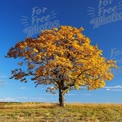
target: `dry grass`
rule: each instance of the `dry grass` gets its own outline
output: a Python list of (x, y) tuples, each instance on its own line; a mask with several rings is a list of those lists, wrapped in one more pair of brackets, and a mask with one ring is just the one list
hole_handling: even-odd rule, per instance
[(122, 104), (83, 104), (77, 103), (73, 104), (69, 103), (63, 108), (58, 106), (58, 104), (48, 103), (0, 103), (0, 122), (122, 122)]

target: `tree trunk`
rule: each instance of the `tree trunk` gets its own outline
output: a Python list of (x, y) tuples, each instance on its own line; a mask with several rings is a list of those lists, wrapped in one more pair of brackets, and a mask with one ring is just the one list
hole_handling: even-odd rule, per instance
[(64, 94), (61, 88), (59, 88), (59, 105), (62, 107), (64, 107)]

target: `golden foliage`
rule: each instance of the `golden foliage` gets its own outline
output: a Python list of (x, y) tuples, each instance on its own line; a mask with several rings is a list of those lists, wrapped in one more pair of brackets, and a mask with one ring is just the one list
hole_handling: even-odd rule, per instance
[[(105, 85), (105, 81), (108, 80), (112, 80), (114, 76), (111, 72), (110, 68), (118, 68), (113, 60), (106, 60), (105, 57), (102, 57), (102, 50), (98, 49), (98, 46), (92, 46), (90, 43), (90, 39), (85, 36), (82, 34), (83, 28), (78, 29), (70, 26), (60, 26), (59, 28), (55, 28), (51, 30), (47, 30), (42, 32), (37, 39), (28, 38), (24, 41), (17, 43), (14, 47), (10, 49), (7, 56), (16, 58), (19, 57), (23, 57), (26, 61), (28, 67), (28, 71), (25, 76), (32, 75), (33, 75), (33, 80), (36, 80), (37, 85), (38, 84), (54, 84), (55, 89), (58, 89), (60, 85), (62, 87), (61, 88), (64, 92), (69, 90), (73, 87), (78, 90), (81, 86), (87, 86), (88, 89), (95, 89), (106, 86)], [(22, 77), (22, 75), (17, 75), (18, 79)], [(18, 64), (22, 66), (23, 63), (19, 62), (21, 63)], [(16, 76), (14, 71), (13, 75)]]

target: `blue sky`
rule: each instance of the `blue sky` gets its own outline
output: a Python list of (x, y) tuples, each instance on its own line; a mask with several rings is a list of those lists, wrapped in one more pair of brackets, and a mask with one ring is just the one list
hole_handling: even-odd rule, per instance
[(113, 59), (117, 61), (117, 65), (119, 66), (119, 70), (113, 70), (115, 77), (112, 81), (106, 81), (106, 87), (98, 90), (88, 91), (83, 87), (82, 90), (69, 92), (65, 97), (67, 102), (71, 102), (94, 103), (122, 103), (122, 49), (121, 45), (122, 37), (121, 31), (122, 33), (122, 0), (106, 0), (106, 2), (102, 0), (20, 0), (1, 0), (0, 3), (0, 62), (1, 60), (0, 67), (0, 101), (19, 101), (26, 102), (30, 101), (47, 102), (58, 102), (58, 94), (54, 95), (45, 92), (45, 88), (48, 86), (39, 86), (35, 88), (35, 84), (29, 80), (28, 83), (20, 83), (19, 81), (12, 79), (11, 81), (9, 78), (11, 75), (11, 70), (15, 68), (17, 63), (20, 60), (8, 59), (4, 58), (8, 51), (8, 49), (15, 45), (18, 41), (22, 41), (28, 36), (35, 37), (39, 34), (40, 30), (47, 29), (57, 26), (64, 25), (68, 25), (76, 27), (81, 27), (81, 26), (85, 29), (83, 33), (90, 38), (93, 45), (98, 44), (98, 47), (103, 50), (103, 55), (108, 59)]

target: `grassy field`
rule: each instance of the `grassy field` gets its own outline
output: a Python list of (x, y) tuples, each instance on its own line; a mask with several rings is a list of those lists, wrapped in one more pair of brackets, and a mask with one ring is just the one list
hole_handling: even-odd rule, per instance
[(58, 106), (58, 104), (50, 103), (17, 103), (1, 102), (0, 105), (0, 122), (122, 122), (122, 104), (82, 104), (78, 103), (72, 104), (68, 103), (64, 108)]

